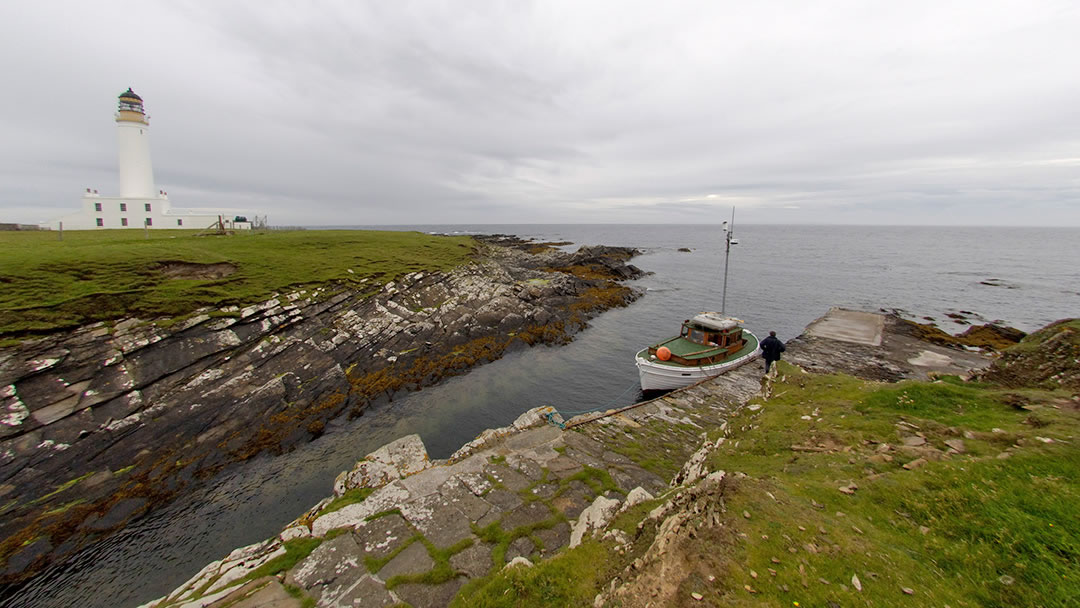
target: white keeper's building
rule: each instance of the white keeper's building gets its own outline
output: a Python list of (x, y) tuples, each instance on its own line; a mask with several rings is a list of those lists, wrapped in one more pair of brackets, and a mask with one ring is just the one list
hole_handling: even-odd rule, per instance
[(120, 195), (116, 197), (101, 196), (96, 189), (87, 188), (82, 197), (81, 210), (40, 225), (52, 229), (64, 228), (69, 230), (141, 228), (164, 229), (205, 229), (220, 226), (226, 229), (250, 229), (257, 217), (251, 210), (235, 209), (194, 209), (173, 208), (165, 191), (155, 188), (149, 145), (149, 118), (145, 112), (142, 98), (129, 89), (119, 96), (119, 104), (115, 119), (117, 127)]

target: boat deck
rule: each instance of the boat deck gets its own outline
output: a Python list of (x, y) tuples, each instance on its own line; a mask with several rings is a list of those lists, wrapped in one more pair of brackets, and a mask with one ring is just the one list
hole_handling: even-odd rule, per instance
[[(674, 354), (691, 361), (706, 359), (716, 353), (717, 348), (709, 348), (678, 336), (664, 342), (658, 343), (656, 347), (665, 346)], [(750, 331), (744, 331), (743, 335), (747, 343), (737, 352), (727, 359), (734, 359), (755, 351), (758, 347), (758, 340)], [(675, 367), (685, 367), (684, 365), (671, 361), (661, 361), (657, 358), (653, 363)], [(637, 353), (638, 357), (648, 359), (648, 347)]]

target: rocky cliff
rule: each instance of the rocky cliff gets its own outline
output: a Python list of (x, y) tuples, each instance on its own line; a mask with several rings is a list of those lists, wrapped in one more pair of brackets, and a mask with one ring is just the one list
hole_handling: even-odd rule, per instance
[(409, 274), (381, 284), (373, 282), (356, 287), (325, 285), (284, 293), (251, 306), (201, 310), (181, 319), (125, 319), (90, 326), (0, 350), (0, 538), (1, 580), (7, 584), (27, 578), (44, 566), (109, 533), (228, 464), (266, 451), (281, 452), (321, 434), (327, 421), (346, 412), (357, 415), (373, 401), (391, 398), (398, 391), (416, 389), (495, 358), (515, 346), (568, 341), (595, 313), (631, 302), (639, 293), (617, 282), (637, 277), (641, 271), (625, 263), (636, 251), (618, 248), (584, 248), (572, 254), (506, 237), (484, 238), (472, 263), (449, 272)]
[[(550, 585), (574, 588), (573, 578), (597, 578), (601, 593), (587, 598), (596, 606), (671, 606), (704, 599), (694, 586), (717, 580), (705, 570), (720, 556), (702, 540), (733, 535), (723, 531), (732, 521), (724, 502), (747, 475), (715, 470), (716, 458), (739, 444), (738, 431), (755, 427), (774, 391), (774, 378), (763, 377), (760, 365), (751, 365), (632, 407), (586, 414), (566, 421), (551, 407), (531, 409), (507, 427), (487, 430), (446, 460), (432, 462), (418, 436), (407, 436), (377, 450), (337, 477), (333, 493), (290, 524), (277, 537), (239, 549), (210, 564), (169, 595), (147, 604), (145, 608), (253, 606), (389, 606), (439, 607), (470, 604), (466, 595), (493, 578), (506, 577), (524, 605), (588, 605), (555, 591), (545, 600)], [(835, 309), (790, 343), (786, 354), (798, 376), (850, 373), (873, 381), (927, 378), (937, 374), (959, 374), (988, 365), (986, 354), (943, 346), (912, 336), (909, 327), (899, 318)], [(557, 570), (558, 576), (533, 580), (513, 570), (556, 561), (592, 537), (612, 551), (578, 571)], [(875, 443), (876, 455), (947, 457), (931, 445), (896, 448)], [(811, 434), (791, 449), (814, 453), (851, 452)], [(869, 329), (862, 338), (850, 338), (854, 325)], [(496, 605), (514, 605), (509, 598)]]

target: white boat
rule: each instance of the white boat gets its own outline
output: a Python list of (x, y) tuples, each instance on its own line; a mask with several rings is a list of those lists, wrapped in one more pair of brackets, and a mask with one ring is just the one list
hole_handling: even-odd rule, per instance
[(757, 337), (751, 332), (741, 327), (739, 320), (716, 313), (703, 313), (683, 322), (680, 335), (650, 346), (638, 352), (635, 358), (642, 390), (646, 391), (669, 390), (689, 385), (706, 378), (719, 375), (757, 359), (761, 354)]
[(733, 210), (731, 226), (726, 221), (723, 228), (726, 244), (722, 309), (720, 313), (706, 312), (684, 321), (679, 335), (652, 345), (638, 352), (635, 357), (642, 391), (671, 390), (692, 384), (704, 379), (722, 374), (752, 361), (762, 355), (756, 335), (741, 326), (742, 321), (725, 315), (728, 260), (731, 245), (739, 243), (732, 235), (734, 214)]

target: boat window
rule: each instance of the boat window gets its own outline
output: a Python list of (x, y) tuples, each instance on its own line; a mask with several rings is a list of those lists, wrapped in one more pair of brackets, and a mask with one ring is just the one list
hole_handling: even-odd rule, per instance
[(690, 329), (690, 340), (697, 343), (704, 343), (705, 339), (705, 335), (702, 331), (694, 329)]

